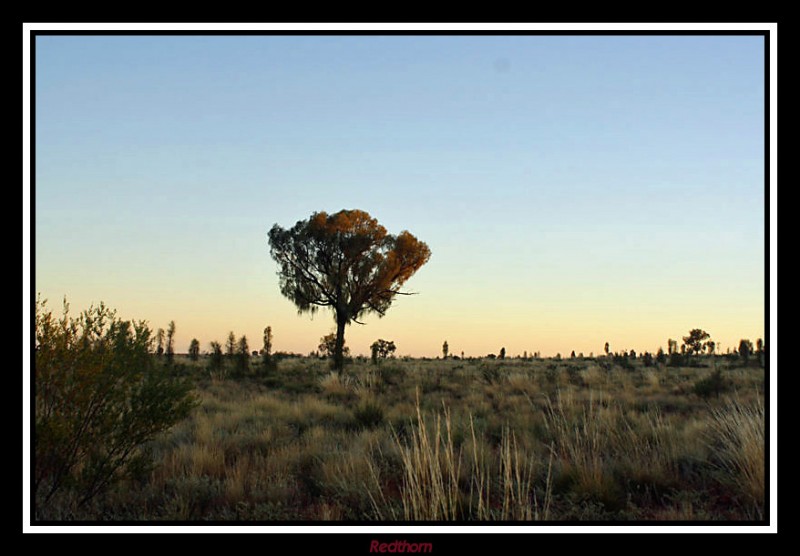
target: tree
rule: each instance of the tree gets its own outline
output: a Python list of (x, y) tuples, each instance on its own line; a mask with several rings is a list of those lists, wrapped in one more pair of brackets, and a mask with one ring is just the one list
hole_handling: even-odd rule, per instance
[(507, 350), (503, 347), (501, 347), (499, 354), (499, 359), (505, 359), (506, 351)]
[(230, 331), (226, 342), (226, 355), (231, 362), (234, 359), (236, 351), (236, 339), (233, 331)]
[(763, 367), (765, 362), (764, 359), (765, 352), (763, 339), (759, 338), (756, 343), (756, 354), (758, 358), (759, 366)]
[(607, 357), (609, 355), (610, 347), (608, 342), (606, 342), (604, 346), (604, 351)]
[(267, 326), (264, 330), (263, 335), (262, 365), (262, 367), (266, 372), (274, 368), (274, 362), (272, 358), (272, 346), (273, 338), (271, 326)]
[(223, 354), (222, 345), (216, 341), (212, 341), (210, 344), (210, 355), (211, 359), (210, 366), (210, 372), (220, 377), (223, 373)]
[(442, 347), (443, 357), (445, 359), (447, 359), (449, 351), (449, 346), (447, 341), (445, 340)]
[(263, 337), (263, 354), (267, 356), (271, 356), (272, 348), (273, 335), (272, 333), (271, 326), (267, 326), (264, 330)]
[(686, 351), (689, 355), (696, 354), (702, 354), (703, 350), (703, 341), (709, 339), (710, 335), (706, 332), (700, 329), (691, 329), (687, 337), (683, 337), (683, 345), (686, 346)]
[(748, 364), (750, 356), (753, 352), (753, 345), (751, 341), (747, 339), (741, 339), (739, 345), (738, 352), (743, 361), (744, 365)]
[(245, 375), (249, 369), (250, 352), (246, 336), (244, 334), (237, 343), (236, 352), (236, 359), (238, 371), (241, 375)]
[(672, 339), (668, 339), (668, 354), (671, 355), (674, 353), (677, 353), (677, 341), (676, 341)]
[(157, 368), (151, 356), (153, 339), (151, 331), (145, 322), (123, 321), (101, 303), (99, 307), (91, 307), (76, 317), (71, 317), (65, 300), (62, 318), (57, 318), (37, 299), (35, 317), (34, 411), (35, 415), (33, 496), (43, 511), (54, 496), (71, 491), (64, 503), (75, 500), (78, 505), (83, 505), (122, 478), (147, 469), (152, 460), (144, 446), (158, 434), (185, 418), (196, 404), (189, 382)]
[[(336, 333), (331, 333), (322, 337), (319, 344), (318, 349), (322, 356), (330, 358), (335, 358), (337, 347), (337, 338)], [(350, 351), (348, 346), (342, 346), (342, 351), (343, 357), (349, 356)]]
[(662, 348), (660, 346), (659, 348), (656, 355), (656, 361), (661, 364), (662, 364), (666, 362), (666, 357), (664, 352)]
[(171, 364), (174, 359), (174, 337), (176, 328), (174, 321), (170, 321), (167, 331), (166, 349), (165, 351), (167, 362)]
[(574, 350), (573, 349), (570, 356), (573, 360), (574, 359), (576, 358), (576, 354)]
[(271, 256), (280, 265), (279, 274), (281, 292), (296, 305), (299, 313), (313, 313), (321, 307), (331, 308), (336, 325), (336, 340), (334, 352), (334, 368), (341, 372), (344, 361), (344, 328), (352, 322), (361, 324), (360, 319), (371, 312), (383, 317), (397, 295), (411, 295), (399, 289), (413, 274), (429, 260), (431, 253), (427, 245), (405, 230), (393, 236), (366, 212), (359, 210), (343, 210), (331, 215), (324, 212), (313, 213), (307, 220), (298, 221), (290, 230), (274, 224), (268, 235)]
[(164, 329), (158, 328), (156, 332), (155, 338), (156, 342), (156, 354), (160, 357), (164, 352), (164, 344), (165, 334)]
[(379, 357), (383, 359), (387, 358), (388, 356), (396, 351), (396, 347), (393, 341), (387, 341), (382, 339), (378, 339), (371, 345), (372, 357), (374, 363), (377, 363)]
[(715, 351), (716, 345), (716, 343), (712, 340), (710, 340), (705, 343), (705, 347), (707, 351), (708, 355), (713, 355)]
[(200, 345), (199, 341), (195, 338), (193, 338), (190, 343), (189, 350), (189, 356), (192, 361), (197, 361), (199, 357)]

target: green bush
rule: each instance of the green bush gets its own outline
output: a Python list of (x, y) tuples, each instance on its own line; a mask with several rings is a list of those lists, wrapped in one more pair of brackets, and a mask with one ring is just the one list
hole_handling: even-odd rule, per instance
[(722, 377), (720, 370), (717, 370), (707, 377), (696, 382), (694, 386), (694, 393), (700, 397), (706, 399), (714, 396), (719, 397), (719, 395), (730, 388), (730, 382)]
[(76, 318), (70, 317), (68, 305), (65, 300), (63, 316), (58, 320), (45, 307), (45, 303), (37, 300), (35, 319), (36, 332), (34, 374), (35, 408), (35, 432), (34, 496), (37, 504), (52, 504), (54, 496), (59, 493), (81, 506), (126, 475), (146, 472), (151, 462), (143, 445), (185, 417), (196, 404), (189, 383), (153, 361), (151, 331), (145, 322), (123, 321), (101, 303), (99, 307), (91, 307)]

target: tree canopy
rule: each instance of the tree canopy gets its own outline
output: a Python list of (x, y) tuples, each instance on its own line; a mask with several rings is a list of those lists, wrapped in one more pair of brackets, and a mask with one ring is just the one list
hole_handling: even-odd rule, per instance
[(407, 295), (399, 289), (415, 272), (429, 260), (431, 253), (427, 245), (407, 231), (392, 235), (369, 214), (360, 210), (343, 210), (330, 215), (325, 212), (316, 212), (307, 219), (299, 221), (289, 230), (275, 224), (267, 235), (272, 258), (278, 263), (281, 292), (297, 306), (298, 313), (315, 312), (321, 307), (328, 307), (332, 310), (337, 326), (334, 367), (341, 370), (343, 363), (344, 327), (372, 313), (384, 316), (396, 295)]
[(701, 354), (703, 350), (704, 340), (708, 340), (710, 338), (710, 334), (701, 329), (691, 329), (687, 337), (683, 337), (683, 342), (689, 354)]

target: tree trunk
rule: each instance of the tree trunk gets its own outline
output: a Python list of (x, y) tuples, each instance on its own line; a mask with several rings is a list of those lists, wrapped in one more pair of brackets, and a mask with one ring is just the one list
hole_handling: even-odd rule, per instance
[(343, 370), (344, 364), (343, 348), (344, 344), (344, 333), (347, 319), (339, 314), (337, 314), (337, 331), (334, 355), (334, 368), (339, 374)]

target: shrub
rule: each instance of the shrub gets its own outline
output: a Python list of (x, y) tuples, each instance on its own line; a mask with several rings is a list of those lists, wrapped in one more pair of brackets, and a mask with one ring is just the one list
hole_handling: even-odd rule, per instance
[(76, 318), (69, 317), (69, 307), (65, 299), (63, 317), (57, 320), (45, 307), (45, 303), (37, 300), (35, 318), (35, 355), (34, 378), (35, 400), (35, 438), (34, 494), (37, 502), (48, 504), (57, 493), (68, 491), (80, 507), (124, 476), (138, 470), (146, 470), (150, 461), (142, 446), (155, 436), (186, 417), (196, 402), (190, 392), (190, 385), (163, 368), (156, 368), (150, 353), (153, 342), (150, 330), (145, 322), (121, 321), (101, 303), (99, 307), (91, 307)]
[(686, 357), (678, 352), (673, 352), (669, 354), (669, 359), (667, 365), (669, 367), (681, 367), (687, 365)]
[(719, 369), (707, 377), (696, 382), (694, 386), (694, 393), (700, 397), (705, 399), (714, 396), (718, 397), (723, 392), (729, 389), (731, 382), (723, 378)]
[(223, 379), (226, 373), (224, 365), (222, 346), (219, 342), (213, 340), (210, 344), (211, 351), (209, 352), (210, 358), (210, 363), (208, 367), (209, 372), (212, 378)]
[(500, 373), (499, 369), (495, 366), (491, 365), (482, 365), (480, 368), (482, 377), (486, 384), (493, 384), (497, 383), (500, 379)]

